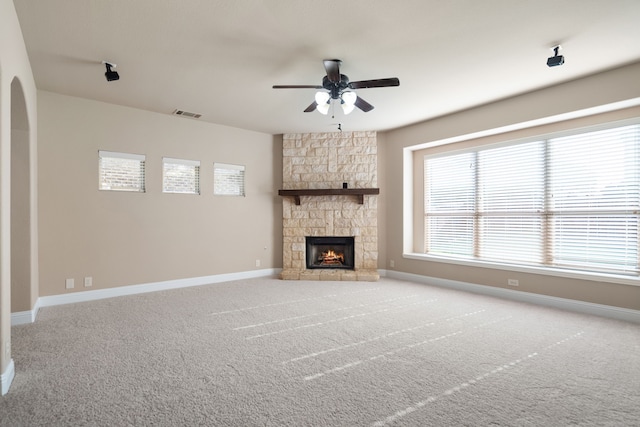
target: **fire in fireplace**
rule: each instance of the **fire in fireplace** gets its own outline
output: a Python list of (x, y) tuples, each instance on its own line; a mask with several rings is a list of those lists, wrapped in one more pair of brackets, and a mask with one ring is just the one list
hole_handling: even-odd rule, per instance
[(309, 269), (325, 268), (332, 269), (354, 269), (355, 248), (354, 241), (354, 237), (310, 236), (306, 236), (306, 267)]

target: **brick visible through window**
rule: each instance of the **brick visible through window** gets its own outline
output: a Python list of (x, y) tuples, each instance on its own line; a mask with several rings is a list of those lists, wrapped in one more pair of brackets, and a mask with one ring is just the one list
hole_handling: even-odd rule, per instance
[(219, 163), (214, 163), (214, 195), (220, 195), (245, 196), (245, 166)]
[(99, 151), (99, 190), (105, 190), (118, 191), (145, 192), (145, 156), (136, 154), (122, 153), (103, 151)]
[(168, 193), (200, 194), (200, 182), (199, 178), (200, 170), (200, 162), (196, 161), (170, 158), (163, 158), (163, 192)]

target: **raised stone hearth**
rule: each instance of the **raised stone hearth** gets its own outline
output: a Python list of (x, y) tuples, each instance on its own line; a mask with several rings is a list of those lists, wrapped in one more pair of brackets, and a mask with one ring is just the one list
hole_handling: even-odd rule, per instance
[[(332, 133), (298, 134), (285, 134), (283, 138), (283, 190), (310, 189), (343, 189), (344, 182), (349, 189), (369, 189), (362, 194), (354, 196), (345, 191), (330, 195), (317, 194), (313, 192), (309, 195), (287, 196), (288, 192), (281, 192), (283, 203), (283, 270), (280, 278), (288, 280), (348, 280), (375, 281), (380, 278), (377, 271), (378, 251), (377, 222), (377, 144), (375, 132), (338, 132)], [(306, 269), (306, 236), (317, 236), (354, 237), (354, 270), (329, 268), (315, 269)]]

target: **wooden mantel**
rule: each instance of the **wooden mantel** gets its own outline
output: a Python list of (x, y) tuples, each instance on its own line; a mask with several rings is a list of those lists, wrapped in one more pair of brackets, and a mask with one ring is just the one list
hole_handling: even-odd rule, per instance
[(357, 197), (359, 205), (364, 203), (364, 195), (379, 195), (379, 188), (348, 188), (346, 189), (296, 189), (286, 190), (282, 189), (277, 191), (280, 196), (290, 196), (294, 197), (295, 203), (296, 205), (300, 205), (300, 196), (322, 196), (345, 195), (352, 195)]

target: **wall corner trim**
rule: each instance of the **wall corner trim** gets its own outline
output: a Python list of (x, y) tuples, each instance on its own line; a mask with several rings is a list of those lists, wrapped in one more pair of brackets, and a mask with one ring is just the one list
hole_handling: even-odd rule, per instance
[(40, 300), (38, 300), (34, 306), (32, 310), (17, 312), (11, 314), (11, 326), (13, 326), (32, 323), (35, 322), (40, 306), (39, 304)]
[(636, 310), (563, 298), (501, 288), (420, 275), (390, 270), (384, 270), (384, 276), (389, 278), (415, 282), (489, 296), (544, 306), (619, 320), (640, 324), (640, 310)]
[(13, 359), (11, 359), (7, 368), (0, 376), (1, 390), (1, 395), (4, 395), (8, 393), (10, 387), (15, 375), (15, 367)]

